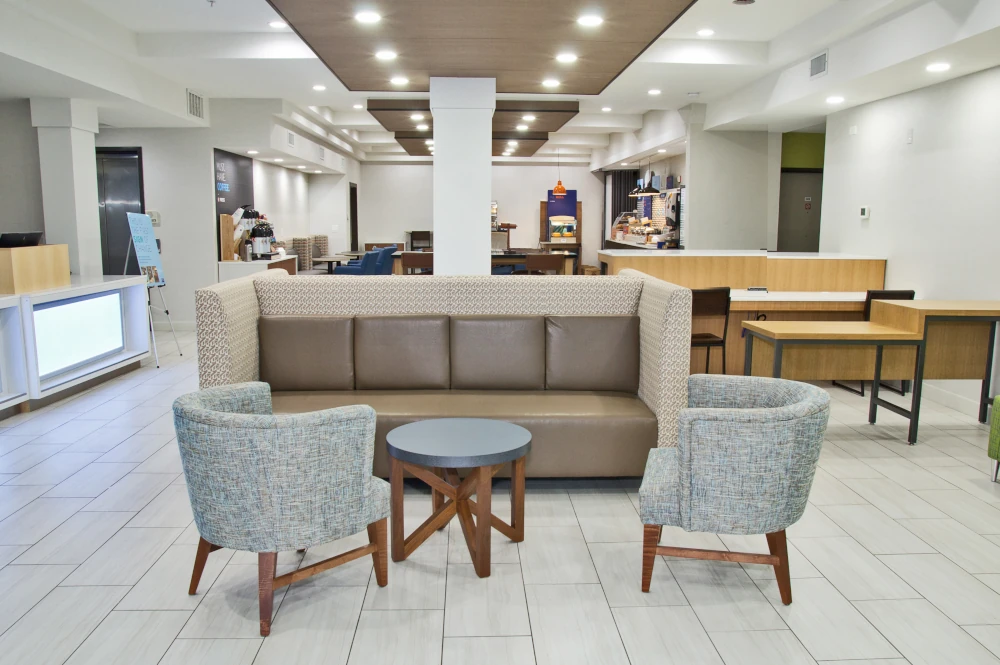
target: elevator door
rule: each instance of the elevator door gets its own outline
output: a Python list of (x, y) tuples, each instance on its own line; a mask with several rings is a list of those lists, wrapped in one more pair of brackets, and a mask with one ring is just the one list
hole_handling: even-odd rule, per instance
[[(139, 274), (137, 259), (131, 247), (131, 236), (127, 216), (128, 212), (144, 213), (141, 153), (138, 149), (122, 150), (97, 149), (97, 167), (99, 207), (104, 275)], [(128, 263), (126, 270), (126, 256)]]
[(781, 173), (779, 204), (779, 218), (777, 244), (778, 252), (818, 252), (820, 239), (823, 175), (822, 172), (786, 172)]

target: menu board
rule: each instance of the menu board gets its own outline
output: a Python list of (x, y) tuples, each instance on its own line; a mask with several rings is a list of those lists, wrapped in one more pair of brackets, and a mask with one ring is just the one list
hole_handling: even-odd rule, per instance
[(140, 273), (147, 276), (147, 286), (165, 286), (165, 280), (160, 255), (158, 250), (155, 236), (149, 215), (131, 212), (127, 214), (132, 239), (132, 243), (139, 267)]
[[(213, 226), (219, 229), (219, 216), (223, 214), (232, 215), (240, 207), (252, 208), (254, 201), (253, 172), (253, 160), (248, 157), (217, 149), (214, 152), (214, 164), (216, 204), (216, 213)], [(221, 261), (221, 238), (217, 238), (217, 252)]]

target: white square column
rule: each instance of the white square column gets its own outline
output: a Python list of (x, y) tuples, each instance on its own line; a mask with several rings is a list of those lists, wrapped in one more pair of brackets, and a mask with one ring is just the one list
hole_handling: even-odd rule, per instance
[(103, 275), (103, 266), (96, 165), (95, 135), (98, 131), (98, 118), (96, 106), (86, 100), (53, 98), (34, 98), (30, 101), (32, 124), (37, 128), (41, 177), (45, 240), (49, 244), (65, 244), (69, 245), (70, 271), (74, 274), (88, 276)]
[(431, 77), (430, 82), (430, 104), (434, 125), (433, 203), (434, 269), (435, 275), (489, 275), (491, 271), (491, 249), (490, 206), (492, 198), (492, 117), (495, 110), (496, 80), (491, 78), (447, 78)]

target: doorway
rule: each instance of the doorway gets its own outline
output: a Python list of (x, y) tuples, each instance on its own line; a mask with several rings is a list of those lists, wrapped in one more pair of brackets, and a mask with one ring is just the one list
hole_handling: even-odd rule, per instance
[(357, 184), (353, 183), (349, 183), (349, 194), (350, 238), (350, 249), (354, 252), (358, 251), (359, 246), (358, 239), (358, 197)]
[(819, 250), (822, 201), (823, 173), (822, 169), (783, 169), (781, 173), (777, 249), (781, 252), (815, 252)]
[(145, 213), (141, 148), (98, 148), (96, 152), (100, 225), (101, 233), (103, 271), (105, 275), (140, 274), (135, 252), (131, 250), (131, 233), (127, 217), (128, 212)]

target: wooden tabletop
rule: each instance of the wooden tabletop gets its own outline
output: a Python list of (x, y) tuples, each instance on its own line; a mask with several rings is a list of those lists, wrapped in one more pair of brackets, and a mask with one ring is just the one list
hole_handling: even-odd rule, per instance
[(919, 340), (923, 337), (917, 333), (863, 321), (743, 321), (743, 327), (764, 337), (776, 340), (840, 340), (878, 341)]
[(883, 303), (898, 307), (917, 311), (924, 316), (1000, 316), (1000, 301), (944, 300), (914, 300), (910, 301), (894, 300), (877, 300), (876, 302)]
[(329, 255), (327, 256), (321, 256), (313, 257), (313, 262), (347, 261), (351, 257), (340, 255)]

